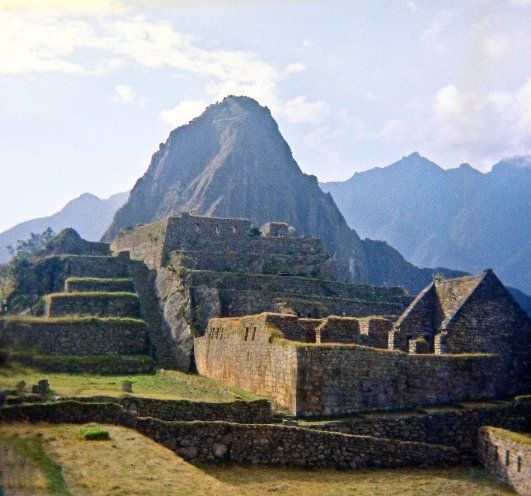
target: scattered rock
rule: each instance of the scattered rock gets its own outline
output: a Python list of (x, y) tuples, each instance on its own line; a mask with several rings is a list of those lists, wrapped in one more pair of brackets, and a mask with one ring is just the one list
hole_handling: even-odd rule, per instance
[(25, 381), (23, 379), (16, 384), (15, 388), (20, 391), (23, 391), (26, 385)]
[(133, 382), (127, 381), (123, 381), (121, 385), (121, 390), (128, 393), (132, 393), (133, 392), (132, 383)]
[(50, 389), (48, 380), (44, 379), (45, 380), (40, 380), (37, 385), (33, 385), (31, 391), (36, 394), (45, 394), (50, 392)]
[(181, 456), (186, 459), (192, 459), (196, 457), (198, 453), (198, 448), (194, 446), (193, 446), (188, 447), (179, 449), (177, 453)]
[(221, 443), (214, 443), (213, 447), (213, 451), (214, 455), (218, 458), (222, 458), (227, 452), (228, 450), (227, 446)]

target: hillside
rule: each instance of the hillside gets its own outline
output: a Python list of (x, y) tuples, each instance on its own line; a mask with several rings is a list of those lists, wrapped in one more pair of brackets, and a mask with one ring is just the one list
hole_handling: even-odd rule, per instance
[(307, 175), (301, 171), (269, 110), (248, 97), (227, 97), (222, 102), (209, 106), (203, 114), (186, 125), (173, 130), (167, 140), (154, 155), (147, 171), (136, 183), (127, 202), (117, 212), (112, 223), (101, 240), (110, 242), (121, 228), (152, 222), (173, 213), (194, 210), (199, 215), (223, 217), (244, 217), (259, 225), (275, 220), (287, 222), (301, 233), (323, 238), (326, 247), (336, 260), (342, 280), (357, 282), (368, 282), (378, 285), (403, 285), (411, 292), (416, 293), (432, 280), (433, 272), (443, 271), (448, 275), (458, 274), (442, 270), (420, 269), (405, 261), (398, 251), (382, 241), (362, 240), (354, 230), (350, 229), (331, 196), (322, 192), (315, 176)]
[(345, 182), (321, 184), (322, 190), (331, 193), (348, 223), (363, 236), (385, 240), (400, 251), (409, 262), (426, 267), (446, 266), (476, 274), (488, 267), (492, 267), (505, 283), (526, 292), (531, 293), (531, 233), (530, 229), (531, 207), (531, 158), (519, 157), (504, 160), (496, 164), (490, 172), (484, 174), (465, 164), (455, 169), (444, 170), (432, 162), (415, 153), (387, 167), (357, 173)]
[(10, 245), (16, 246), (17, 241), (27, 239), (31, 233), (41, 233), (50, 226), (56, 232), (68, 227), (74, 228), (84, 239), (97, 242), (110, 223), (116, 210), (127, 200), (128, 192), (114, 194), (106, 200), (100, 199), (94, 195), (86, 193), (67, 203), (63, 209), (53, 215), (34, 219), (20, 223), (0, 234), (0, 263), (6, 263), (11, 257), (5, 246)]

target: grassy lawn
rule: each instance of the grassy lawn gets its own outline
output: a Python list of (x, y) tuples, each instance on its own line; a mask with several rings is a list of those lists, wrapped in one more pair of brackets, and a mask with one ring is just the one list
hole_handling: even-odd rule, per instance
[(7, 368), (0, 368), (0, 389), (14, 389), (16, 384), (23, 379), (27, 385), (25, 391), (30, 393), (32, 384), (37, 384), (40, 379), (47, 379), (54, 395), (62, 397), (103, 395), (114, 396), (122, 396), (121, 385), (123, 381), (132, 381), (133, 395), (137, 396), (166, 399), (186, 399), (194, 401), (222, 402), (233, 401), (239, 398), (237, 394), (218, 388), (213, 388), (209, 382), (202, 383), (203, 379), (198, 376), (191, 376), (176, 373), (171, 376), (167, 375), (144, 374), (132, 375), (103, 375), (58, 373), (42, 372), (31, 368), (27, 368), (17, 365)]
[[(283, 467), (189, 464), (172, 452), (134, 431), (122, 427), (106, 425), (100, 426), (110, 432), (110, 441), (84, 441), (80, 435), (81, 425), (64, 424), (60, 425), (41, 424), (30, 426), (23, 424), (0, 425), (0, 444), (15, 437), (22, 443), (40, 442), (45, 451), (41, 458), (27, 460), (38, 472), (34, 478), (35, 490), (27, 494), (124, 495), (213, 495), (241, 495), (258, 496), (276, 494), (301, 496), (356, 495), (360, 496), (429, 495), (498, 496), (514, 494), (500, 486), (489, 483), (478, 468), (440, 469), (355, 470), (349, 471), (321, 470), (308, 470)], [(62, 492), (51, 492), (50, 466), (61, 467), (63, 471), (53, 470), (55, 488), (64, 479), (66, 486), (60, 486)]]

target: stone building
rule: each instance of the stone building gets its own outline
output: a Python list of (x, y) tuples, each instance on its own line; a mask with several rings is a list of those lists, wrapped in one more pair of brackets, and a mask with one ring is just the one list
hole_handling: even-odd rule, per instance
[(395, 333), (390, 336), (390, 348), (408, 351), (422, 348), (422, 352), (434, 352), (439, 354), (482, 353), (497, 353), (501, 354), (528, 353), (531, 340), (531, 321), (492, 270), (488, 269), (480, 275), (470, 276), (447, 280), (434, 281), (419, 294), (395, 324)]
[(418, 295), (396, 322), (382, 317), (327, 317), (319, 320), (267, 313), (235, 319), (211, 319), (207, 333), (195, 339), (195, 358), (199, 373), (263, 395), (290, 409), (297, 415), (317, 415), (342, 414), (363, 410), (406, 408), (460, 401), (491, 400), (529, 392), (530, 387), (527, 375), (530, 361), (531, 321), (491, 269), (479, 275), (433, 282)]

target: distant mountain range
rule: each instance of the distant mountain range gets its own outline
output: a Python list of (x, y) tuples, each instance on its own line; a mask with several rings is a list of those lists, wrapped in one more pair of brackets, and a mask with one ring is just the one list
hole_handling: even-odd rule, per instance
[(418, 292), (431, 281), (434, 273), (441, 272), (450, 277), (460, 273), (444, 269), (420, 269), (405, 261), (400, 253), (383, 241), (362, 240), (354, 230), (350, 229), (331, 196), (322, 192), (315, 176), (307, 175), (301, 171), (269, 110), (251, 98), (231, 96), (207, 108), (203, 114), (186, 125), (173, 130), (167, 140), (154, 155), (147, 171), (136, 183), (127, 201), (117, 212), (102, 241), (112, 241), (120, 229), (142, 223), (149, 223), (178, 212), (194, 210), (198, 215), (247, 218), (259, 226), (270, 221), (283, 221), (296, 228), (300, 233), (322, 238), (326, 247), (336, 261), (343, 280), (380, 285), (403, 285), (412, 293)]
[(0, 234), (0, 263), (6, 263), (11, 257), (5, 246), (9, 245), (16, 246), (18, 240), (25, 240), (33, 233), (41, 233), (50, 226), (56, 233), (65, 228), (72, 227), (86, 240), (98, 241), (111, 222), (117, 209), (124, 204), (130, 192), (114, 194), (108, 199), (103, 200), (94, 195), (86, 193), (71, 201), (60, 211), (50, 216), (33, 219), (18, 224)]
[(481, 173), (466, 163), (455, 169), (444, 170), (416, 152), (391, 165), (357, 173), (345, 182), (321, 183), (323, 191), (330, 192), (349, 225), (363, 237), (382, 239), (398, 249), (410, 263), (424, 267), (443, 266), (476, 274), (487, 268), (492, 268), (506, 284), (531, 294), (531, 157), (517, 157), (505, 159), (494, 165), (489, 173)]

